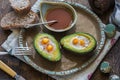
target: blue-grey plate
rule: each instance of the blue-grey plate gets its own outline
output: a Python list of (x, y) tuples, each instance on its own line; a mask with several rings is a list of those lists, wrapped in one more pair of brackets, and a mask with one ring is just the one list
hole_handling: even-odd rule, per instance
[(20, 46), (24, 46), (26, 42), (28, 42), (28, 46), (32, 48), (33, 48), (32, 52), (31, 53), (35, 54), (35, 58), (34, 58), (31, 56), (24, 56), (24, 58), (28, 64), (34, 68), (35, 69), (43, 73), (51, 75), (58, 75), (63, 76), (61, 75), (66, 75), (85, 69), (87, 67), (99, 56), (100, 52), (104, 46), (105, 40), (104, 26), (100, 19), (90, 10), (86, 7), (80, 4), (76, 3), (67, 3), (73, 6), (77, 13), (78, 18), (76, 23), (75, 27), (68, 31), (63, 33), (57, 33), (49, 31), (48, 30), (43, 27), (45, 26), (40, 26), (44, 28), (43, 31), (43, 32), (48, 33), (54, 36), (58, 41), (64, 36), (68, 34), (70, 34), (76, 32), (84, 32), (89, 33), (94, 36), (97, 41), (97, 46), (95, 50), (89, 54), (87, 55), (75, 55), (71, 53), (73, 52), (64, 51), (66, 50), (62, 49), (61, 48), (62, 58), (59, 62), (51, 62), (41, 57), (34, 49), (33, 44), (33, 39), (35, 36), (37, 34), (41, 32), (41, 28), (39, 27), (35, 27), (30, 29), (25, 30), (20, 36), (23, 36), (23, 43), (19, 43)]

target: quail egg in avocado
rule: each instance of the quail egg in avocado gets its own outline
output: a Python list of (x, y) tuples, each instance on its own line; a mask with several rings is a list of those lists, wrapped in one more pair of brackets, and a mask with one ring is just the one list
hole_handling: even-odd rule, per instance
[(48, 34), (44, 33), (40, 33), (38, 34), (37, 34), (34, 40), (34, 46), (37, 52), (43, 57), (50, 61), (59, 61), (61, 59), (61, 55), (59, 45), (55, 38), (52, 36)]
[(92, 51), (94, 48), (95, 50), (96, 44), (97, 46), (95, 38), (91, 35), (87, 33), (79, 32), (75, 33), (74, 33), (66, 36), (62, 38), (60, 42), (62, 46), (68, 50), (72, 51), (79, 54), (85, 54)]

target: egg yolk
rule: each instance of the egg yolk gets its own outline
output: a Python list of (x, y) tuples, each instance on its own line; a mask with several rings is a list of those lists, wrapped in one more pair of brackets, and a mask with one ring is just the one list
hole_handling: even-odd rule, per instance
[(42, 44), (47, 44), (49, 41), (49, 39), (47, 38), (43, 38), (42, 40)]
[(50, 44), (48, 45), (47, 45), (46, 49), (48, 52), (53, 50), (53, 46)]
[(76, 44), (80, 41), (76, 38), (74, 39), (73, 40), (73, 44)]
[(85, 41), (83, 40), (79, 40), (81, 46), (84, 46), (85, 45)]

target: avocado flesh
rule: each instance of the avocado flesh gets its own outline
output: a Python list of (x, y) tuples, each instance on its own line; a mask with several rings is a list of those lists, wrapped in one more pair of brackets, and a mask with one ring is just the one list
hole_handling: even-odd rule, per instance
[[(48, 34), (44, 33), (40, 33), (38, 34), (37, 34), (34, 40), (34, 46), (36, 50), (41, 56), (50, 61), (59, 61), (61, 59), (61, 55), (59, 45), (55, 38), (52, 36)], [(40, 39), (44, 38), (45, 37), (46, 37), (50, 39), (53, 43), (55, 47), (55, 49), (51, 52), (53, 53), (50, 53), (42, 49), (41, 49), (40, 45), (41, 47), (40, 43)]]
[[(79, 54), (85, 54), (90, 52), (95, 49), (96, 45), (96, 41), (94, 37), (91, 35), (87, 33), (79, 32), (72, 34), (66, 36), (62, 38), (60, 42), (63, 47), (66, 48), (66, 49)], [(72, 38), (76, 37), (77, 36), (83, 36), (87, 38), (90, 42), (88, 46), (83, 49), (76, 48), (72, 46), (70, 42)]]

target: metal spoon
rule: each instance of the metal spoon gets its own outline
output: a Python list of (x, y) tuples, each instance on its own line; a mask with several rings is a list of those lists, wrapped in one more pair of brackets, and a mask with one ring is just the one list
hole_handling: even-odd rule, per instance
[(33, 24), (28, 24), (24, 25), (24, 28), (30, 28), (34, 26), (39, 25), (46, 24), (53, 23), (57, 22), (57, 20), (53, 20), (51, 21), (45, 22)]

